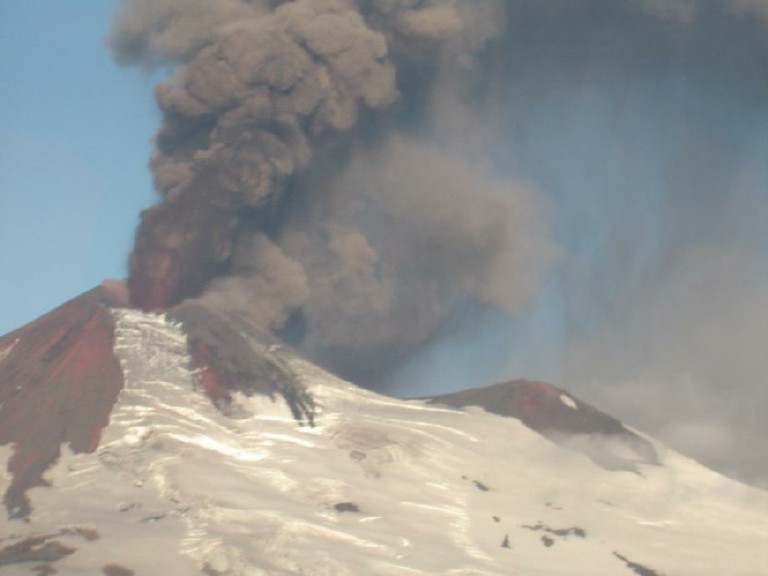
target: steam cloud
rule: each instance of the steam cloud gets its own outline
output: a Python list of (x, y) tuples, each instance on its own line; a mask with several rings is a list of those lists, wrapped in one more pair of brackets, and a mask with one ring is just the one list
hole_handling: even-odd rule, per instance
[[(146, 67), (173, 66), (173, 75), (155, 89), (163, 116), (150, 166), (163, 202), (144, 213), (132, 257), (129, 284), (133, 303), (146, 309), (165, 308), (192, 296), (248, 317), (266, 329), (279, 332), (317, 360), (355, 380), (413, 395), (447, 391), (422, 387), (437, 380), (459, 388), (520, 375), (555, 379), (629, 422), (661, 436), (720, 469), (757, 482), (768, 482), (766, 387), (768, 333), (766, 165), (758, 127), (768, 125), (768, 0), (243, 0), (123, 0), (109, 39), (118, 63)], [(536, 323), (555, 323), (552, 336), (537, 340)], [(450, 380), (463, 372), (444, 359), (461, 359), (471, 379)], [(468, 320), (460, 312), (481, 309)]]

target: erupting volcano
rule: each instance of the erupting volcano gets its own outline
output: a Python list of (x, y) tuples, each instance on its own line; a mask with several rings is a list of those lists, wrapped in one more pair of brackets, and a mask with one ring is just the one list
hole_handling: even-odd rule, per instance
[[(759, 226), (742, 226), (736, 236), (702, 233), (715, 215), (731, 223), (764, 204), (752, 181), (752, 167), (719, 150), (720, 140), (753, 146), (743, 125), (718, 132), (707, 113), (723, 101), (764, 112), (767, 9), (763, 0), (582, 0), (555, 4), (514, 0), (121, 0), (107, 41), (118, 64), (168, 71), (154, 91), (161, 118), (149, 164), (160, 202), (142, 212), (124, 281), (107, 281), (0, 339), (0, 489), (3, 495), (0, 570), (16, 574), (273, 576), (540, 575), (761, 576), (768, 565), (768, 493), (720, 475), (576, 396), (570, 381), (508, 380), (511, 368), (534, 366), (544, 339), (565, 374), (577, 374), (585, 397), (627, 402), (625, 389), (588, 379), (628, 366), (651, 379), (657, 366), (672, 370), (689, 345), (700, 355), (717, 347), (711, 331), (690, 329), (712, 278), (731, 294), (727, 271), (755, 270), (766, 254), (752, 250)], [(632, 116), (660, 86), (673, 86), (664, 114), (684, 103), (689, 85), (709, 87), (727, 77), (701, 106), (703, 121), (654, 123), (653, 136), (670, 142), (659, 178), (670, 190), (638, 197), (627, 174), (656, 171), (621, 147), (585, 164), (574, 145), (559, 181), (532, 154), (569, 135), (556, 112), (582, 102), (591, 115), (610, 107), (620, 132), (640, 148), (655, 148)], [(600, 193), (581, 203), (578, 176), (608, 180), (615, 171), (630, 191), (628, 207)], [(708, 192), (697, 167), (707, 164), (739, 177), (732, 201)], [(746, 386), (753, 386), (755, 339), (726, 357), (735, 358)], [(460, 391), (444, 380), (459, 361), (477, 387)], [(766, 328), (731, 302), (725, 309), (760, 339)], [(664, 398), (679, 408), (686, 391), (669, 384)], [(657, 429), (683, 432), (693, 411)], [(720, 397), (687, 395), (698, 410)], [(637, 398), (653, 398), (653, 387), (636, 385)], [(544, 190), (541, 182), (560, 184), (560, 196)], [(636, 88), (615, 98), (615, 86), (625, 83)], [(659, 342), (651, 338), (669, 325), (675, 328)], [(550, 322), (557, 316), (563, 325), (555, 337)], [(515, 347), (515, 360), (497, 360)]]

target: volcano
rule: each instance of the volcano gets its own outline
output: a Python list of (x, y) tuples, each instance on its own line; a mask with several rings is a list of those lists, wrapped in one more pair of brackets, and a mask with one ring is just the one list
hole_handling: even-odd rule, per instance
[(0, 570), (3, 574), (212, 575), (587, 575), (762, 575), (768, 565), (768, 494), (717, 474), (550, 384), (519, 380), (432, 398), (402, 400), (381, 396), (331, 375), (243, 318), (191, 300), (159, 314), (130, 309), (118, 284), (96, 287), (0, 340), (0, 453), (5, 471), (0, 482), (5, 507), (0, 534)]

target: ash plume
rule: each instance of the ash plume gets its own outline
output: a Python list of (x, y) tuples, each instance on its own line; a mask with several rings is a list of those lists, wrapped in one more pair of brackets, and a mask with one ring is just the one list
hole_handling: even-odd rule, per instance
[(400, 366), (388, 383), (397, 393), (418, 396), (465, 388), (478, 381), (500, 381), (512, 374), (560, 383), (631, 425), (651, 433), (718, 470), (768, 486), (768, 451), (763, 440), (768, 434), (768, 138), (768, 32), (764, 2), (591, 2), (509, 2), (499, 85), (505, 107), (494, 112), (499, 131), (507, 134), (496, 154), (510, 160), (513, 172), (531, 179), (551, 196), (554, 234), (563, 252), (534, 308), (518, 319), (502, 318), (493, 310), (475, 307), (453, 317), (450, 326)]
[[(554, 256), (544, 203), (527, 185), (495, 176), (477, 148), (454, 134), (435, 142), (452, 124), (474, 122), (472, 108), (480, 100), (470, 71), (474, 60), (503, 30), (504, 10), (501, 2), (300, 0), (281, 2), (123, 1), (110, 40), (118, 63), (142, 65), (173, 64), (173, 75), (154, 90), (163, 116), (151, 162), (155, 185), (165, 201), (144, 213), (131, 259), (129, 286), (133, 303), (145, 309), (164, 309), (192, 296), (246, 315), (271, 331), (298, 324), (293, 340), (309, 352), (349, 370), (403, 354), (426, 339), (459, 303), (472, 298), (512, 313), (522, 311), (535, 297), (539, 280)], [(478, 120), (474, 140), (482, 142), (485, 128)], [(443, 102), (447, 86), (453, 96), (451, 108)]]
[(129, 287), (133, 305), (160, 310), (192, 297), (239, 314), (284, 337), (314, 359), (354, 381), (406, 396), (430, 395), (516, 376), (549, 379), (578, 390), (594, 403), (724, 471), (758, 482), (768, 478), (766, 393), (768, 176), (764, 151), (768, 149), (768, 2), (764, 0), (271, 0), (123, 0), (109, 39), (118, 63), (174, 70), (155, 90), (162, 117), (150, 166), (163, 201), (144, 213), (130, 263)]

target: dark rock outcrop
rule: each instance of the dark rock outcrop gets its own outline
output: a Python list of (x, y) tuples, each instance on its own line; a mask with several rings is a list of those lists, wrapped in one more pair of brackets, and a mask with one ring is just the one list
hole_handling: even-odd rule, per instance
[(136, 573), (131, 570), (118, 565), (109, 564), (103, 567), (102, 572), (107, 576), (132, 576)]
[(552, 528), (540, 522), (535, 525), (523, 525), (522, 528), (533, 531), (542, 531), (562, 538), (566, 538), (571, 535), (581, 538), (586, 538), (587, 534), (583, 528), (577, 527), (558, 529)]
[(351, 502), (342, 502), (341, 503), (337, 503), (334, 507), (337, 512), (344, 513), (359, 513), (359, 507), (355, 503)]
[(449, 394), (426, 398), (427, 402), (459, 408), (476, 406), (494, 414), (518, 419), (530, 428), (556, 443), (578, 450), (606, 469), (636, 471), (638, 463), (659, 464), (658, 456), (652, 444), (628, 429), (618, 420), (575, 398), (564, 390), (543, 382), (516, 380), (483, 388), (477, 388)]
[(216, 405), (222, 410), (226, 410), (231, 401), (231, 392), (238, 391), (246, 395), (262, 394), (274, 399), (279, 397), (284, 400), (299, 423), (314, 425), (314, 402), (293, 371), (281, 357), (279, 352), (283, 344), (249, 324), (235, 317), (229, 317), (206, 306), (190, 301), (169, 311), (169, 316), (183, 324), (188, 340), (192, 364), (197, 371), (200, 385)]
[(77, 548), (63, 544), (59, 539), (64, 537), (81, 539), (92, 543), (100, 538), (99, 533), (92, 529), (76, 527), (62, 529), (56, 533), (35, 535), (26, 537), (17, 537), (11, 536), (6, 539), (0, 537), (0, 546), (7, 540), (14, 542), (0, 548), (0, 573), (6, 567), (30, 563), (36, 563), (32, 570), (42, 574), (53, 574), (57, 572), (52, 564), (76, 552)]
[(664, 576), (656, 571), (640, 564), (632, 561), (617, 552), (613, 552), (614, 556), (624, 563), (629, 569), (639, 576)]

